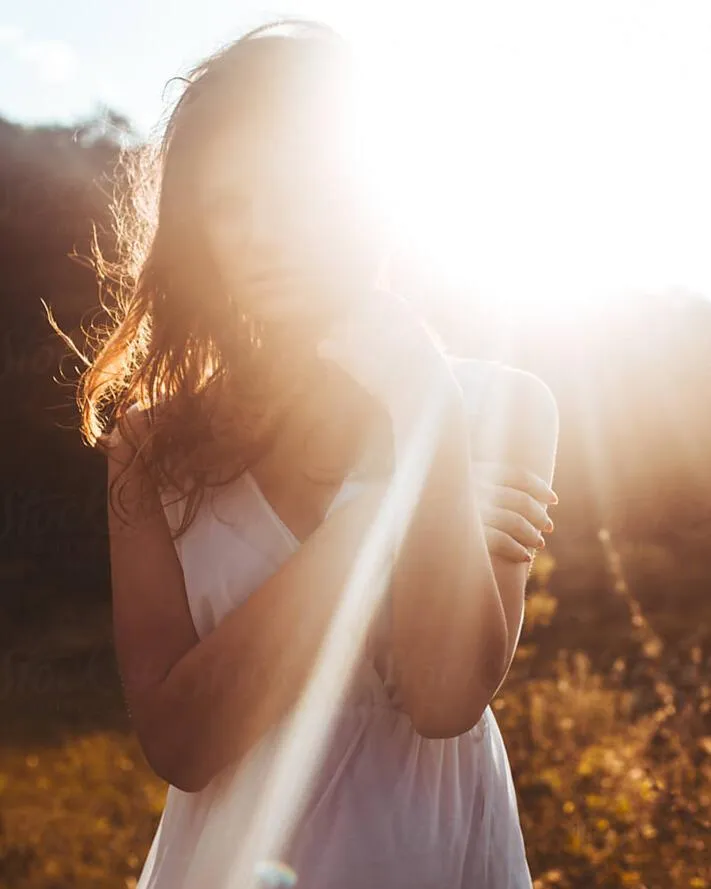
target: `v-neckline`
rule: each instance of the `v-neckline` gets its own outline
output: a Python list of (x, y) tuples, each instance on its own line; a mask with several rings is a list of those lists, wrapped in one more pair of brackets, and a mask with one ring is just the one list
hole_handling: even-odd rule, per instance
[[(455, 373), (459, 368), (464, 374), (464, 379), (458, 378), (467, 399), (468, 411), (472, 414), (481, 409), (482, 392), (493, 375), (494, 370), (500, 370), (503, 363), (499, 361), (471, 358), (449, 355), (452, 369)], [(295, 549), (301, 546), (302, 542), (281, 518), (265, 494), (252, 472), (248, 468), (244, 470), (249, 483), (267, 514), (285, 537), (290, 546)], [(324, 518), (327, 518), (341, 496), (344, 489), (349, 485), (355, 483), (360, 483), (357, 472), (352, 469), (345, 477), (331, 502)], [(468, 386), (472, 382), (476, 383), (473, 400)], [(475, 371), (473, 375), (466, 372), (471, 368)], [(476, 409), (472, 408), (471, 399), (476, 403)], [(475, 372), (484, 370), (483, 374)]]
[[(244, 471), (248, 481), (270, 518), (286, 537), (292, 547), (297, 548), (301, 546), (302, 542), (282, 519), (265, 494), (252, 472), (247, 467)], [(357, 473), (351, 470), (346, 475), (331, 501), (323, 520), (328, 517), (346, 486), (357, 481)]]
[(245, 474), (253, 490), (276, 526), (283, 532), (292, 546), (297, 547), (301, 546), (301, 541), (281, 518), (264, 493), (261, 487), (252, 473), (249, 469), (245, 469)]

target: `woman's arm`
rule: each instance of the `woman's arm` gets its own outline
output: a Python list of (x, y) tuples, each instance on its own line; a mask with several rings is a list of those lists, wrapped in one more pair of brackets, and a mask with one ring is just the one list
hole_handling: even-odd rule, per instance
[(391, 612), (390, 639), (395, 677), (405, 709), (419, 734), (428, 737), (451, 737), (463, 733), (478, 721), (501, 678), (508, 641), (505, 615), (477, 507), (471, 467), (467, 411), (461, 389), (455, 384), (445, 406), (423, 488), (396, 559), (390, 586)]
[[(494, 372), (482, 412), (473, 417), (471, 423), (471, 453), (474, 460), (493, 461), (513, 466), (520, 466), (552, 485), (556, 460), (559, 434), (559, 411), (554, 395), (547, 385), (534, 374), (502, 365)], [(519, 562), (493, 553), (492, 560), (507, 620), (508, 642), (504, 672), (498, 687), (503, 683), (512, 662), (520, 636), (524, 615), (524, 591), (533, 562)]]
[[(199, 791), (224, 767), (239, 760), (297, 702), (341, 598), (341, 592), (364, 537), (379, 510), (383, 487), (373, 483), (367, 491), (335, 511), (286, 563), (202, 640), (197, 637), (188, 609), (183, 574), (157, 495), (152, 491), (140, 456), (119, 484), (127, 482), (122, 501), (129, 516), (108, 509), (115, 650), (131, 718), (147, 760), (161, 778), (186, 791)], [(109, 483), (134, 452), (123, 439), (109, 453)], [(133, 410), (131, 424), (140, 437), (146, 434), (145, 417)]]
[[(520, 633), (525, 587), (529, 569), (527, 563), (515, 563), (488, 552), (471, 471), (472, 444), (464, 401), (455, 400), (447, 416), (424, 489), (396, 565), (391, 585), (392, 607), (392, 644), (396, 678), (407, 710), (417, 730), (425, 736), (439, 737), (460, 735), (476, 723), (505, 677)], [(557, 416), (550, 391), (534, 376), (502, 367), (492, 400), (494, 411), (478, 444), (501, 460), (523, 460), (542, 476), (552, 475), (551, 435)], [(533, 430), (540, 430), (539, 440), (534, 444)], [(518, 433), (527, 429), (528, 439)]]

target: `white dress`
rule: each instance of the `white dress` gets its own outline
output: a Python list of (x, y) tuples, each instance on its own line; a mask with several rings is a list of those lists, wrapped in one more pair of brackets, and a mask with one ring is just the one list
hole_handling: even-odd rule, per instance
[[(299, 766), (275, 778), (293, 717), (286, 718), (262, 739), (238, 768), (227, 767), (200, 792), (188, 793), (169, 785), (164, 809), (136, 889), (241, 889), (295, 885), (300, 889), (532, 889), (507, 751), (490, 706), (473, 729), (453, 739), (428, 739), (418, 735), (400, 704), (390, 665), (383, 680), (371, 660), (359, 660), (353, 684), (343, 701), (301, 802), (296, 826), (282, 845), (273, 850), (262, 842), (264, 831), (279, 825), (288, 786), (299, 785)], [(201, 639), (297, 550), (299, 542), (275, 513), (248, 471), (240, 478), (206, 498), (193, 525), (175, 544), (183, 570), (190, 611)], [(471, 409), (475, 413), (488, 374), (496, 363), (464, 360), (456, 367)], [(178, 527), (182, 503), (162, 491), (164, 509), (171, 527)], [(330, 509), (355, 493), (361, 482), (347, 479)], [(284, 863), (269, 867), (264, 860)]]

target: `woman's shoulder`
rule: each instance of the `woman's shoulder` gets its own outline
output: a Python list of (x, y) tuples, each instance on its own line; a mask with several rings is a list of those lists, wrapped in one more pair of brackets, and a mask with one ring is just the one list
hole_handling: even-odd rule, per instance
[(500, 385), (507, 373), (508, 368), (499, 361), (470, 357), (466, 357), (448, 354), (447, 359), (453, 374), (462, 390), (466, 402), (470, 409), (480, 410), (485, 396), (488, 397), (491, 393), (493, 385)]
[(551, 412), (557, 415), (557, 402), (549, 385), (539, 376), (531, 371), (510, 365), (498, 360), (448, 355), (450, 365), (466, 396), (482, 394), (485, 386), (489, 397), (513, 399), (529, 406), (533, 405), (542, 411)]
[(464, 356), (447, 353), (447, 360), (456, 373), (466, 376), (474, 376), (483, 374), (494, 375), (499, 378), (522, 376), (535, 377), (532, 372), (507, 364), (498, 359), (489, 359), (478, 357)]
[(134, 402), (124, 411), (119, 419), (114, 418), (109, 428), (104, 431), (98, 436), (96, 446), (103, 454), (125, 452), (133, 452), (141, 447), (145, 443), (157, 421), (166, 416), (168, 405), (159, 404), (149, 408), (138, 402)]
[(447, 360), (450, 366), (456, 374), (468, 378), (500, 371), (508, 368), (508, 366), (497, 360), (485, 359), (458, 355), (447, 353)]
[(97, 443), (101, 449), (110, 449), (122, 445), (129, 441), (133, 444), (139, 443), (146, 435), (150, 427), (150, 411), (136, 402), (130, 405), (125, 411), (120, 420), (114, 419), (110, 427), (102, 432), (98, 437)]

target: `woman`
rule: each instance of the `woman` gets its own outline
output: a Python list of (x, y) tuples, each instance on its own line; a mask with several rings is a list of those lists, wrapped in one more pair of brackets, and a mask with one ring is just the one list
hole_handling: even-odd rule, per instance
[[(101, 273), (120, 282), (120, 310), (80, 382), (83, 433), (108, 453), (109, 523), (115, 647), (128, 705), (146, 760), (169, 785), (166, 805), (137, 889), (299, 884), (307, 889), (456, 889), (519, 889), (531, 886), (507, 755), (489, 703), (506, 675), (517, 644), (532, 551), (553, 527), (548, 518), (558, 417), (549, 391), (535, 376), (498, 365), (449, 357), (402, 299), (377, 286), (387, 231), (359, 183), (353, 119), (348, 114), (353, 71), (347, 45), (322, 24), (292, 20), (285, 35), (271, 25), (251, 32), (192, 70), (150, 168), (137, 169), (132, 202), (117, 205), (121, 251), (116, 268), (102, 261)], [(330, 707), (328, 725), (305, 709), (305, 692), (353, 569), (364, 553), (376, 553), (358, 602), (381, 583), (383, 597), (349, 625), (348, 644), (336, 648), (350, 669), (342, 698), (318, 693), (314, 705)], [(293, 768), (275, 765), (302, 714), (309, 732)], [(110, 435), (105, 411), (113, 406)]]

